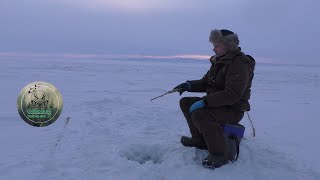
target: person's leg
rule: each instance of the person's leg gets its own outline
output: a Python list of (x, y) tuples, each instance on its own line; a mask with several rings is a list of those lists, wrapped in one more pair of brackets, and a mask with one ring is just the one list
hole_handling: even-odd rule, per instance
[[(197, 128), (201, 134), (203, 134), (206, 144), (208, 148), (209, 154), (217, 156), (226, 156), (225, 140), (224, 139), (223, 130), (220, 123), (218, 121), (217, 123), (217, 118), (220, 114), (209, 111), (207, 108), (202, 108), (204, 109), (199, 109), (193, 112), (191, 117), (192, 121), (192, 122)], [(219, 119), (223, 119), (221, 118), (219, 117)]]
[(204, 108), (196, 110), (192, 113), (191, 118), (192, 123), (199, 131), (203, 136), (205, 140), (208, 147), (209, 153), (215, 155), (227, 155), (226, 148), (225, 140), (224, 138), (223, 129), (221, 125), (230, 123), (235, 124), (239, 122), (243, 117), (244, 113), (240, 111), (235, 111), (229, 108), (225, 107), (219, 108)]
[(242, 118), (244, 113), (239, 111), (234, 111), (229, 108), (221, 107), (223, 108), (204, 108), (196, 110), (191, 114), (191, 119), (194, 125), (198, 128), (200, 133), (202, 133), (207, 145), (209, 153), (207, 157), (203, 159), (202, 164), (203, 166), (211, 168), (217, 168), (224, 165), (228, 162), (228, 154), (226, 146), (225, 138), (223, 132), (222, 124), (233, 123), (238, 123)]
[(190, 106), (197, 101), (201, 100), (201, 98), (199, 97), (184, 97), (180, 99), (180, 107), (184, 115), (190, 130), (191, 136), (192, 134), (192, 139), (196, 142), (198, 142), (204, 144), (205, 144), (204, 141), (202, 134), (200, 133), (198, 129), (193, 123), (191, 119), (191, 114), (189, 110)]

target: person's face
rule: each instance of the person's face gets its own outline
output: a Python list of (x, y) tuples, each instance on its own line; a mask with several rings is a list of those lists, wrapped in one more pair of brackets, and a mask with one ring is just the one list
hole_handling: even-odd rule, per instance
[(216, 43), (212, 45), (214, 46), (213, 50), (217, 56), (221, 56), (227, 53), (227, 48), (225, 44), (221, 43)]

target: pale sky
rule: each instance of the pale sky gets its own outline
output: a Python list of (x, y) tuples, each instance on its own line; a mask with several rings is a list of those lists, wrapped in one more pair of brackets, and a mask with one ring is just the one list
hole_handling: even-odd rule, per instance
[(207, 39), (211, 30), (225, 28), (233, 31), (238, 34), (243, 52), (257, 57), (274, 58), (284, 62), (315, 64), (320, 64), (320, 59), (318, 55), (320, 38), (318, 34), (320, 30), (320, 1), (314, 0), (295, 1), (285, 0), (270, 0), (266, 1), (248, 0), (113, 0), (0, 0), (0, 52), (21, 53), (43, 53), (108, 54), (125, 54), (156, 55), (196, 54), (203, 55), (213, 55), (212, 46)]

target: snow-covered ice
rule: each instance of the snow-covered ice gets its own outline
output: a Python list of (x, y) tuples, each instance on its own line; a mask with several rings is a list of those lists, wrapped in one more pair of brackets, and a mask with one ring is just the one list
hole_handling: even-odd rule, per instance
[[(201, 78), (210, 67), (209, 61), (193, 60), (95, 60), (73, 59), (64, 60), (24, 59), (6, 60), (2, 59), (0, 69), (1, 98), (0, 119), (0, 180), (17, 180), (24, 179), (37, 180), (44, 179), (49, 180), (60, 179), (73, 180), (138, 179), (236, 179), (240, 180), (259, 179), (320, 179), (320, 162), (319, 155), (320, 143), (318, 139), (320, 126), (318, 110), (320, 103), (320, 66), (311, 66), (260, 64), (258, 59), (253, 83), (250, 115), (255, 125), (257, 135), (254, 139), (251, 135), (251, 127), (246, 115), (241, 122), (246, 126), (245, 140), (241, 143), (240, 156), (237, 162), (214, 170), (203, 168), (200, 160), (206, 155), (205, 151), (185, 147), (180, 144), (180, 135), (189, 135), (188, 127), (180, 110), (178, 93), (168, 95), (150, 102), (151, 98), (158, 96), (182, 82), (188, 80)], [(28, 125), (18, 115), (16, 101), (21, 89), (29, 83), (40, 80), (48, 82), (56, 86), (62, 94), (64, 102), (63, 112), (58, 120), (50, 126), (40, 128)], [(204, 96), (200, 93), (184, 93), (183, 96)], [(71, 117), (68, 125), (64, 128), (66, 117)]]

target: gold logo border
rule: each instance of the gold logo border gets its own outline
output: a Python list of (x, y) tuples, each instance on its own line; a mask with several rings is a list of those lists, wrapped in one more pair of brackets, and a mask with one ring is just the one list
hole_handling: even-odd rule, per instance
[[(24, 121), (30, 125), (37, 127), (42, 127), (47, 126), (55, 122), (59, 117), (62, 111), (63, 107), (63, 100), (61, 95), (57, 88), (51, 84), (47, 82), (43, 81), (36, 81), (31, 83), (30, 83), (23, 88), (20, 93), (17, 100), (17, 104), (18, 112), (20, 116)], [(34, 87), (34, 85), (40, 85), (49, 89), (53, 92), (57, 101), (58, 102), (56, 106), (57, 110), (53, 116), (49, 119), (43, 122), (36, 122), (32, 120), (27, 117), (24, 111), (25, 111), (22, 107), (22, 102), (24, 99), (25, 94), (28, 92), (30, 87)]]

